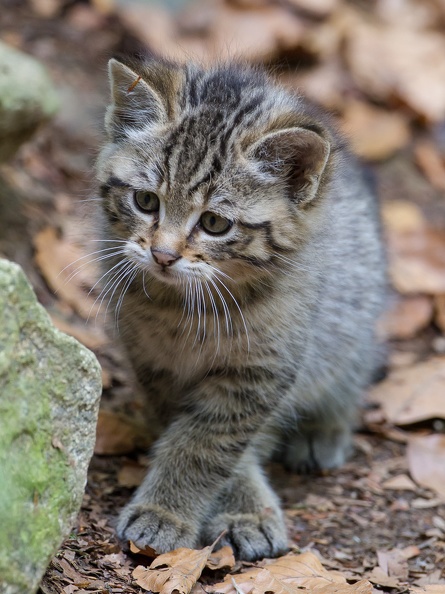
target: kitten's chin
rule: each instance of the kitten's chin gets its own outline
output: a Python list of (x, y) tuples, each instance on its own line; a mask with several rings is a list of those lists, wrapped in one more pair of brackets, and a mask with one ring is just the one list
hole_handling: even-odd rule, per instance
[(179, 274), (168, 268), (162, 269), (157, 270), (151, 269), (148, 271), (151, 276), (160, 282), (167, 285), (174, 286), (179, 286), (184, 284), (184, 276)]

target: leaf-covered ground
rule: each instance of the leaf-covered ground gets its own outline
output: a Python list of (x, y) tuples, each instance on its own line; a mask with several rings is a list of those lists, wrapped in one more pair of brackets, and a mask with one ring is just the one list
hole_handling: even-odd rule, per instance
[[(21, 263), (56, 324), (95, 351), (103, 367), (104, 395), (96, 449), (79, 523), (52, 562), (42, 583), (42, 593), (142, 593), (132, 574), (137, 565), (149, 565), (150, 559), (122, 552), (114, 536), (113, 523), (117, 513), (143, 475), (149, 460), (145, 453), (150, 433), (142, 426), (142, 399), (134, 393), (131, 374), (117, 346), (107, 337), (102, 324), (107, 303), (98, 302), (97, 269), (86, 255), (95, 251), (93, 162), (102, 138), (102, 117), (107, 98), (106, 62), (111, 54), (147, 47), (183, 60), (192, 55), (203, 61), (234, 54), (252, 62), (267, 64), (285, 84), (302, 89), (335, 112), (340, 128), (351, 138), (354, 149), (375, 172), (381, 201), (394, 300), (380, 330), (389, 339), (388, 375), (370, 391), (353, 458), (341, 469), (323, 476), (305, 477), (291, 476), (278, 466), (271, 467), (272, 480), (284, 503), (293, 553), (310, 552), (318, 556), (327, 572), (344, 577), (352, 584), (366, 578), (378, 589), (400, 593), (416, 587), (422, 591), (445, 592), (445, 45), (445, 6), (441, 0), (208, 0), (186, 4), (179, 12), (169, 12), (165, 5), (111, 0), (2, 0), (0, 38), (40, 58), (48, 66), (63, 101), (59, 115), (8, 163), (0, 166), (0, 254)], [(206, 569), (194, 591), (212, 591), (211, 585), (223, 581), (227, 570)], [(255, 592), (281, 590), (264, 572)], [(251, 564), (235, 565), (232, 574), (251, 569)], [(247, 594), (248, 588), (236, 577), (238, 591)]]

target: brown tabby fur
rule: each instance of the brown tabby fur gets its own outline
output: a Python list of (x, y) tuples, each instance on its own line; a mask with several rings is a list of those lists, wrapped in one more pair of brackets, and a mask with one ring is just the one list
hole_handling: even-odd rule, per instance
[[(160, 60), (125, 63), (110, 61), (112, 100), (105, 121), (109, 140), (100, 155), (97, 168), (103, 201), (103, 239), (108, 259), (103, 296), (115, 313), (122, 339), (142, 387), (157, 414), (159, 434), (149, 472), (133, 498), (119, 515), (118, 536), (163, 552), (181, 546), (194, 547), (211, 541), (225, 529), (224, 542), (231, 544), (241, 559), (277, 556), (288, 547), (281, 505), (261, 470), (261, 462), (275, 455), (296, 471), (340, 466), (348, 450), (359, 399), (375, 368), (378, 350), (373, 330), (385, 297), (385, 275), (375, 198), (357, 163), (333, 130), (323, 112), (274, 84), (262, 73), (236, 65), (221, 65), (205, 71), (194, 65), (184, 67)], [(215, 236), (204, 230), (201, 213), (210, 212), (232, 223), (226, 232)], [(159, 212), (146, 213), (135, 203), (136, 192), (154, 192), (160, 199)]]

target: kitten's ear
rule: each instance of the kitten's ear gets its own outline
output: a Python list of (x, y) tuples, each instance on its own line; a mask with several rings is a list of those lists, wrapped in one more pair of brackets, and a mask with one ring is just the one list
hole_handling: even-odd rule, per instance
[(126, 130), (142, 128), (149, 123), (161, 123), (167, 119), (167, 114), (162, 100), (158, 93), (137, 73), (127, 66), (115, 59), (110, 59), (108, 67), (112, 104), (108, 107), (105, 119), (105, 124), (108, 134), (113, 138), (125, 136)]
[(330, 143), (318, 133), (304, 128), (297, 127), (269, 133), (253, 145), (249, 150), (249, 155), (260, 162), (263, 170), (286, 181), (290, 191), (291, 199), (301, 205), (307, 204), (316, 196), (322, 175), (326, 167), (330, 153)]

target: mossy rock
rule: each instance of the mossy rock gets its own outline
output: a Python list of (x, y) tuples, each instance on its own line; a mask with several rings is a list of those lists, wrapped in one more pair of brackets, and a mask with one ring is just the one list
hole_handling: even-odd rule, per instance
[(101, 384), (100, 367), (93, 353), (54, 327), (47, 313), (37, 301), (33, 291), (20, 267), (8, 261), (0, 259), (0, 593), (5, 594), (19, 594), (35, 592), (48, 563), (72, 528), (81, 504), (85, 486), (88, 466), (93, 452)]
[(44, 66), (34, 58), (0, 41), (0, 162), (10, 158), (23, 142), (29, 139), (41, 123), (49, 119), (56, 111), (59, 105), (59, 98)]

